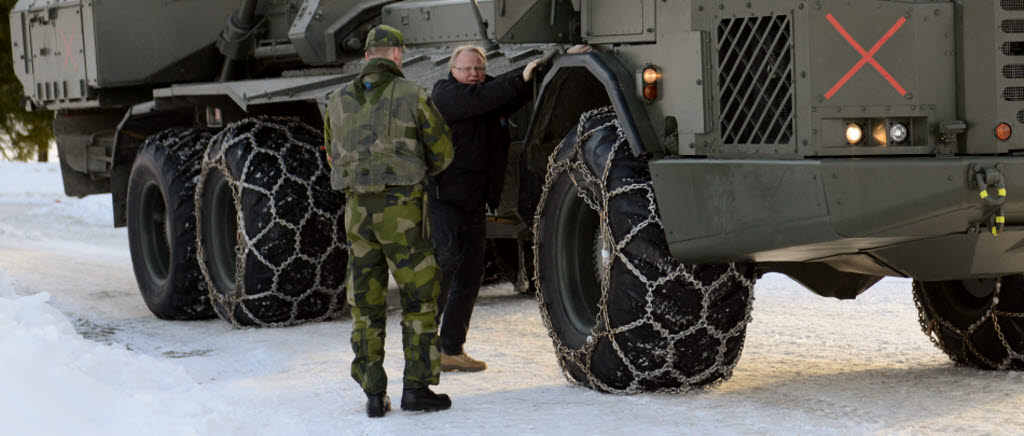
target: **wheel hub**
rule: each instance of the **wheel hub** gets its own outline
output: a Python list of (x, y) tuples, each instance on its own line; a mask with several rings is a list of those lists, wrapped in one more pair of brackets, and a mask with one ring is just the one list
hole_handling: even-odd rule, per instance
[(236, 250), (238, 223), (232, 188), (226, 179), (221, 173), (214, 177), (210, 194), (212, 198), (210, 209), (206, 215), (206, 223), (209, 227), (211, 237), (209, 242), (208, 261), (209, 272), (214, 283), (224, 292), (234, 289), (236, 282), (235, 278), (237, 254)]
[(557, 220), (558, 273), (560, 286), (563, 291), (564, 307), (568, 318), (576, 330), (582, 333), (589, 333), (596, 325), (601, 293), (601, 271), (610, 263), (611, 255), (610, 250), (600, 231), (600, 216), (580, 197), (578, 188), (573, 187), (565, 196), (563, 206)]
[(965, 289), (975, 298), (988, 298), (995, 290), (996, 278), (984, 278), (980, 279), (965, 279), (961, 281)]
[(169, 275), (171, 255), (170, 251), (171, 229), (169, 218), (161, 189), (155, 182), (149, 182), (143, 188), (140, 202), (139, 219), (139, 226), (145, 265), (147, 270), (154, 281), (161, 284), (165, 282)]
[(611, 247), (606, 238), (603, 232), (599, 231), (595, 234), (594, 243), (594, 253), (595, 273), (598, 278), (602, 277), (603, 272), (610, 268), (612, 258), (611, 251)]

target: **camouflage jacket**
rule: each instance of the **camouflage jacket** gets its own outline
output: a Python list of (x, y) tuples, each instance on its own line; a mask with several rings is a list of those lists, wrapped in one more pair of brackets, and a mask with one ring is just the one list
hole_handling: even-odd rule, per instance
[(444, 170), (453, 161), (454, 151), (449, 128), (423, 88), (416, 83), (405, 79), (398, 67), (391, 60), (376, 58), (370, 60), (356, 79), (329, 95), (328, 105), (324, 115), (325, 145), (332, 168), (331, 180), (333, 189), (350, 192), (363, 193), (381, 192), (386, 186), (407, 186), (422, 183), (427, 175), (434, 175)]

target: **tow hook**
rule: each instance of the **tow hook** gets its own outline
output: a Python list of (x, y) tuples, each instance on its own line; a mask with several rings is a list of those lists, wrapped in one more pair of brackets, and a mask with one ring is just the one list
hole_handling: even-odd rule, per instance
[[(992, 206), (991, 210), (987, 213), (983, 219), (983, 223), (990, 228), (991, 232), (994, 236), (999, 236), (1002, 232), (1005, 226), (1006, 220), (1002, 205), (1005, 201), (1007, 193), (1004, 177), (998, 169), (994, 167), (983, 167), (980, 165), (973, 166), (974, 175), (973, 179), (975, 188), (979, 190), (979, 196), (987, 205)], [(995, 195), (991, 195), (989, 191), (995, 191)]]

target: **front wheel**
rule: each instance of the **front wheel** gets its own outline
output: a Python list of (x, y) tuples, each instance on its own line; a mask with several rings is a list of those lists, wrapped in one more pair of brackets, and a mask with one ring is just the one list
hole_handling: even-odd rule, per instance
[(957, 365), (986, 369), (1024, 370), (1024, 275), (1017, 274), (998, 278), (927, 282), (915, 281), (913, 287), (914, 298), (919, 312), (919, 319), (923, 330), (942, 351)]
[(679, 392), (728, 378), (740, 357), (753, 298), (754, 267), (747, 264), (689, 265), (679, 264), (670, 254), (656, 204), (646, 160), (633, 155), (618, 124), (615, 112), (607, 108), (583, 114), (578, 127), (563, 140), (552, 156), (535, 220), (535, 283), (545, 324), (549, 328), (560, 364), (569, 379), (600, 391), (623, 393), (652, 391)]

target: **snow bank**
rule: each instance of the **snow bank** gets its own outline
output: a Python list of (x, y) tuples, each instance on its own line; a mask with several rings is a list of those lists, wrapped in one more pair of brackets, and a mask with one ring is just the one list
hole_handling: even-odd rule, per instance
[(50, 197), (55, 195), (64, 196), (63, 186), (58, 162), (46, 163), (0, 162), (0, 199), (9, 198)]
[(41, 163), (0, 162), (0, 207), (0, 237), (17, 237), (33, 240), (66, 240), (69, 236), (68, 227), (86, 228), (85, 237), (74, 236), (74, 238), (97, 242), (110, 239), (118, 233), (113, 226), (112, 201), (109, 195), (101, 194), (80, 198), (66, 197), (59, 166), (56, 162)]
[(239, 429), (231, 417), (231, 410), (188, 376), (182, 367), (162, 362), (151, 357), (131, 352), (121, 345), (103, 345), (83, 339), (64, 315), (46, 303), (50, 297), (45, 293), (24, 297), (16, 297), (10, 279), (0, 270), (0, 347), (4, 356), (0, 362), (0, 419), (4, 434), (19, 435), (53, 434), (58, 435), (81, 434), (96, 435), (123, 434), (170, 435), (208, 434), (230, 434)]

